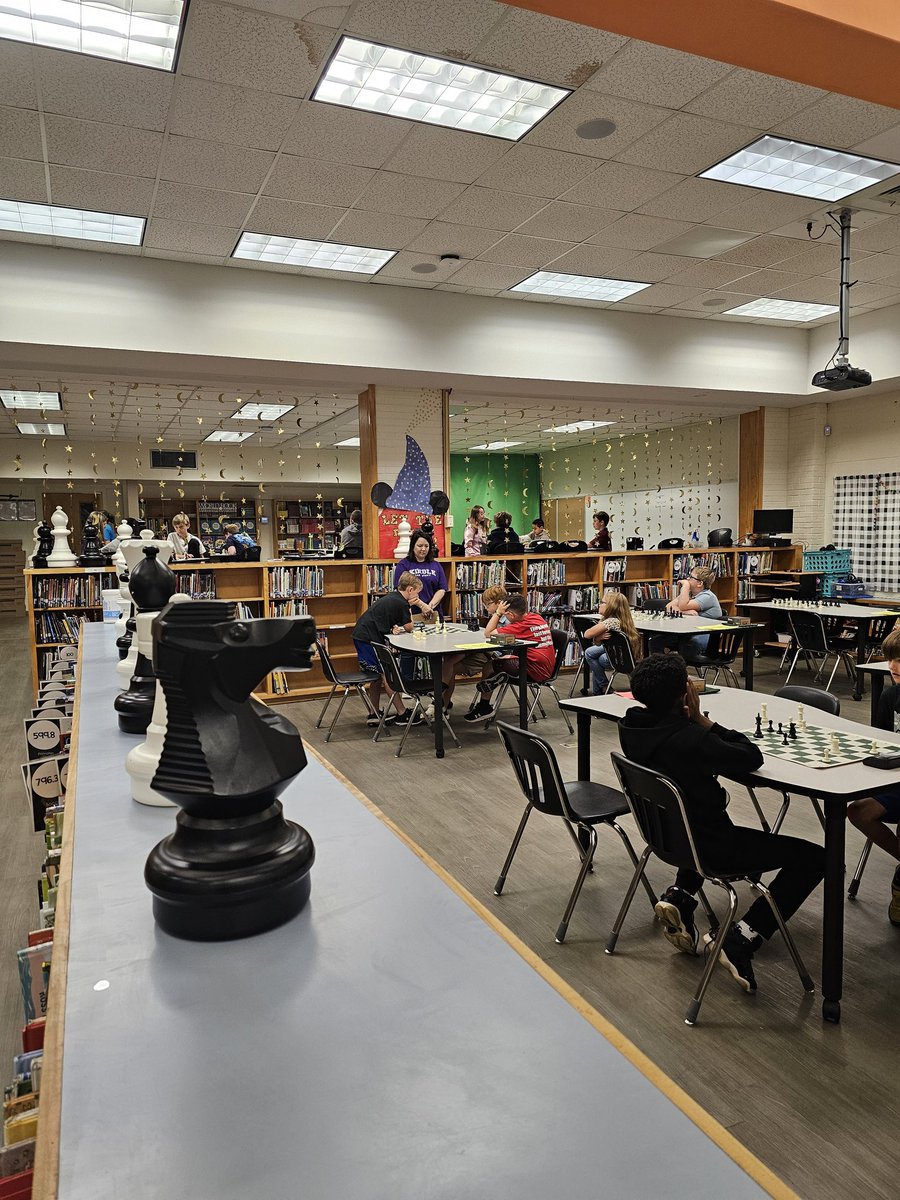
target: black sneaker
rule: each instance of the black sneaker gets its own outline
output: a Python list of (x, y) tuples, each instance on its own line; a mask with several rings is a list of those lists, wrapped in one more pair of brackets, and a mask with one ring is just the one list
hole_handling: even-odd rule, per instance
[(678, 887), (671, 886), (660, 898), (655, 907), (655, 912), (664, 928), (664, 935), (669, 942), (680, 951), (689, 954), (696, 954), (698, 943), (698, 931), (693, 920), (693, 916), (698, 901)]
[(478, 704), (465, 715), (464, 720), (469, 723), (476, 723), (489, 720), (494, 715), (494, 709), (488, 700), (482, 699)]
[(893, 926), (900, 926), (900, 866), (898, 866), (895, 871), (892, 881), (891, 890), (891, 902), (889, 906), (888, 913), (889, 920)]
[(381, 713), (371, 714), (367, 717), (366, 725), (371, 728), (375, 728), (379, 725), (381, 718)]
[[(744, 937), (736, 928), (732, 927), (726, 936), (719, 954), (719, 963), (728, 970), (739, 986), (749, 994), (756, 993), (757, 987), (752, 962), (754, 952), (762, 943), (762, 938), (756, 938), (751, 941)], [(706, 934), (703, 939), (708, 951), (715, 939), (712, 934)]]
[[(405, 725), (410, 722), (410, 718), (413, 717), (413, 709), (406, 709), (401, 713), (395, 713), (393, 716), (393, 722), (399, 725)], [(425, 723), (426, 719), (422, 712), (418, 711), (412, 720), (411, 725), (416, 726)]]

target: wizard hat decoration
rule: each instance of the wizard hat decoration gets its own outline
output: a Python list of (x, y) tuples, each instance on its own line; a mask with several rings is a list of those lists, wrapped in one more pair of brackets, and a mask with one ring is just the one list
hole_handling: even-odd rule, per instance
[(379, 507), (402, 511), (419, 513), (430, 512), (438, 514), (448, 511), (449, 501), (444, 492), (431, 491), (430, 472), (425, 455), (416, 440), (407, 433), (405, 461), (399, 472), (392, 490), (388, 484), (381, 482), (374, 485), (371, 492), (371, 500)]

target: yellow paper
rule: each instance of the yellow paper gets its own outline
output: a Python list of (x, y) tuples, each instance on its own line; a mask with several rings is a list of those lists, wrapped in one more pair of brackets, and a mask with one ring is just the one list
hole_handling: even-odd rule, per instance
[(485, 641), (477, 642), (459, 644), (455, 644), (453, 649), (462, 650), (483, 650), (489, 648), (498, 648), (492, 643)]
[(711, 624), (694, 627), (696, 628), (692, 632), (720, 631), (740, 627), (724, 624)]

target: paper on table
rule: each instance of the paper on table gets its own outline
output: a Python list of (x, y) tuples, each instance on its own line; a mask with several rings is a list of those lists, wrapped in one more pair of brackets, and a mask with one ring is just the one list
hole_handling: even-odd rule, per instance
[(480, 650), (490, 648), (497, 648), (495, 644), (484, 641), (478, 642), (454, 644), (454, 649), (463, 650)]
[(718, 623), (716, 624), (709, 624), (696, 626), (694, 631), (700, 632), (728, 630), (735, 627), (727, 624)]

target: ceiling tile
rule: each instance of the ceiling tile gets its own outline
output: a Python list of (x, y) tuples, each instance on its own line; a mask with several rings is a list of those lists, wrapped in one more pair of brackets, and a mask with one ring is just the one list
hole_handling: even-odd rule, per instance
[(796, 250), (796, 241), (773, 236), (761, 236), (730, 249), (717, 256), (718, 260), (757, 268), (770, 266), (791, 256)]
[(542, 201), (535, 197), (503, 192), (474, 185), (468, 188), (440, 214), (443, 221), (454, 223), (507, 231), (512, 230), (534, 215), (543, 205)]
[(717, 226), (754, 232), (765, 233), (775, 227), (796, 219), (809, 217), (825, 211), (822, 204), (807, 197), (798, 197), (767, 191), (733, 186), (735, 191), (736, 201), (734, 205), (717, 213), (714, 222)]
[(736, 70), (684, 106), (689, 111), (718, 120), (733, 122), (765, 130), (814, 103), (826, 95), (826, 91), (762, 73), (741, 68)]
[(771, 297), (781, 292), (788, 287), (805, 282), (803, 278), (789, 272), (771, 269), (765, 269), (752, 272), (724, 286), (721, 290), (758, 297)]
[(466, 263), (452, 276), (455, 284), (486, 289), (505, 290), (520, 282), (532, 272), (528, 269), (479, 261)]
[(636, 281), (657, 282), (667, 278), (671, 275), (684, 270), (703, 261), (679, 255), (670, 255), (650, 252), (641, 254), (629, 260), (627, 267), (628, 278)]
[(277, 150), (298, 109), (296, 100), (238, 87), (179, 77), (173, 102), (169, 126), (170, 133), (266, 150)]
[(723, 295), (715, 290), (704, 292), (673, 305), (670, 311), (675, 312), (681, 310), (694, 313), (699, 316), (710, 316), (736, 306), (740, 301), (732, 294)]
[(335, 30), (305, 22), (298, 23), (270, 14), (220, 5), (209, 0), (192, 0), (187, 33), (178, 68), (180, 74), (229, 84), (236, 80), (248, 80), (257, 90), (303, 98), (316, 83), (320, 69), (334, 41)]
[[(810, 239), (805, 220), (796, 220), (769, 231), (776, 236), (797, 239), (805, 243)], [(858, 209), (853, 212), (852, 221), (852, 236), (855, 243), (856, 231), (882, 222), (889, 219), (887, 215)], [(813, 218), (814, 224), (814, 233), (818, 234), (826, 225), (824, 209)]]
[(264, 190), (267, 195), (310, 203), (327, 204), (347, 207), (355, 201), (374, 174), (371, 170), (350, 165), (306, 159), (281, 154), (276, 162)]
[(86, 59), (81, 55), (59, 50), (35, 49), (40, 81), (43, 112), (145, 129), (161, 131), (165, 128), (175, 77), (167, 72), (136, 67), (98, 58)]
[[(51, 239), (51, 244), (55, 247), (64, 248), (68, 250), (81, 250), (90, 251), (94, 253), (98, 252), (98, 242), (86, 239), (70, 238), (57, 238)], [(116, 254), (128, 256), (139, 256), (142, 252), (140, 246), (111, 243), (103, 243), (99, 250), (104, 254)]]
[[(671, 115), (668, 110), (616, 97), (607, 96), (582, 88), (564, 101), (526, 136), (523, 144), (546, 146), (596, 158), (609, 159), (625, 148)], [(603, 119), (613, 122), (616, 127), (608, 136), (597, 139), (586, 139), (579, 136), (577, 131), (584, 121)]]
[[(380, 279), (404, 279), (416, 282), (422, 286), (433, 287), (440, 282), (447, 281), (459, 271), (464, 264), (458, 261), (441, 262), (438, 256), (429, 256), (407, 251), (401, 251), (383, 267), (378, 274)], [(423, 266), (434, 267), (433, 271), (423, 272), (414, 270), (414, 268)]]
[(382, 165), (415, 125), (408, 121), (312, 101), (304, 101), (300, 106), (297, 116), (286, 137), (282, 148), (284, 152), (308, 158), (314, 158), (376, 168)]
[(213, 255), (223, 257), (230, 255), (237, 240), (237, 230), (223, 227), (217, 227), (157, 218), (150, 221), (145, 237), (145, 244), (149, 247), (176, 251), (183, 250), (194, 253)]
[(253, 201), (253, 196), (249, 194), (194, 187), (165, 181), (160, 181), (153, 208), (153, 217), (179, 221), (197, 222), (204, 225), (222, 225), (236, 228), (242, 225)]
[(385, 165), (388, 170), (401, 174), (462, 183), (472, 183), (508, 151), (509, 147), (503, 140), (457, 130), (419, 124), (413, 127), (400, 147), (391, 156)]
[(679, 111), (616, 156), (619, 161), (664, 170), (676, 171), (682, 174), (693, 174), (710, 166), (754, 140), (758, 131), (748, 127), (725, 123)]
[(568, 202), (579, 203), (628, 212), (646, 203), (681, 181), (684, 176), (616, 162), (606, 162), (571, 189), (561, 198)]
[(606, 210), (559, 201), (548, 204), (532, 218), (519, 227), (516, 232), (529, 236), (559, 238), (574, 242), (583, 241), (619, 219), (623, 214), (618, 211)]
[(155, 178), (164, 137), (160, 132), (80, 120), (48, 114), (45, 118), (48, 162), (55, 164), (93, 170)]
[(672, 109), (682, 108), (686, 103), (721, 79), (733, 69), (729, 65), (634, 39), (622, 49), (611, 62), (598, 71), (587, 83), (588, 88)]
[(298, 22), (312, 20), (316, 25), (337, 29), (344, 23), (350, 6), (343, 4), (322, 4), (320, 0), (228, 0), (232, 5), (289, 17)]
[(900, 216), (890, 218), (875, 225), (855, 232), (852, 236), (852, 249), (866, 250), (872, 252), (891, 251), (900, 245)]
[(793, 283), (775, 293), (777, 298), (799, 302), (835, 305), (839, 303), (839, 290), (836, 282), (820, 278), (810, 278), (799, 282)]
[(840, 267), (840, 245), (837, 237), (826, 234), (821, 241), (806, 244), (790, 239), (783, 239), (797, 247), (797, 253), (789, 256), (779, 263), (779, 268), (803, 275), (824, 275), (829, 271)]
[(591, 158), (536, 146), (521, 144), (514, 146), (497, 162), (479, 177), (479, 186), (553, 198), (557, 197), (595, 169), (596, 164)]
[(675, 221), (629, 213), (625, 215), (619, 220), (609, 225), (590, 239), (593, 244), (613, 246), (636, 250), (646, 250), (689, 231), (693, 227), (690, 223)]
[(35, 108), (37, 104), (34, 76), (33, 59), (34, 50), (32, 46), (12, 41), (0, 40), (0, 104), (29, 108)]
[(734, 264), (714, 261), (699, 262), (665, 278), (667, 283), (707, 289), (716, 289), (750, 272), (751, 268)]
[(617, 248), (586, 245), (581, 245), (564, 255), (554, 263), (554, 271), (598, 277), (621, 278), (633, 278), (627, 265), (638, 256), (632, 251)]
[(2, 198), (28, 201), (38, 203), (47, 203), (47, 191), (46, 178), (43, 164), (32, 160), (21, 160), (2, 158), (0, 162), (0, 194)]
[[(890, 286), (898, 286), (897, 280), (900, 279), (900, 254), (876, 253), (863, 256), (852, 251), (851, 260), (851, 273), (853, 278), (865, 282), (883, 282)], [(823, 274), (829, 279), (839, 280), (840, 276), (839, 266)]]
[(437, 286), (435, 282), (430, 282), (434, 277), (430, 275), (413, 276), (408, 279), (401, 277), (393, 277), (385, 274), (386, 267), (369, 281), (375, 285), (412, 288), (428, 290), (432, 290)]
[[(436, 220), (426, 224), (424, 230), (410, 242), (408, 248), (413, 251), (437, 255), (448, 253), (458, 254), (465, 259), (475, 258), (482, 253), (502, 236), (498, 231), (484, 229), (466, 225), (458, 225)], [(358, 214), (368, 217), (374, 214)]]
[(508, 235), (497, 242), (480, 256), (484, 260), (508, 265), (527, 266), (537, 269), (542, 269), (568, 251), (575, 249), (574, 244), (570, 242), (523, 236), (517, 233)]
[(892, 162), (900, 162), (900, 122), (879, 134), (854, 144), (853, 149), (860, 154)]
[(696, 222), (705, 222), (713, 219), (721, 212), (734, 205), (737, 194), (734, 185), (715, 180), (690, 177), (683, 180), (641, 206), (638, 211), (643, 214), (669, 217), (673, 219)]
[(0, 107), (0, 155), (8, 158), (43, 160), (40, 116), (37, 111), (24, 108)]
[(260, 198), (245, 222), (246, 228), (253, 232), (268, 233), (281, 236), (309, 239), (327, 239), (346, 210), (338, 207), (305, 204), (279, 199)]
[(828, 147), (847, 148), (887, 130), (898, 124), (897, 110), (831, 92), (800, 113), (780, 121), (775, 126), (777, 132), (794, 139)]
[(893, 303), (900, 302), (900, 289), (883, 284), (865, 283), (859, 282), (851, 290), (851, 302), (854, 306), (859, 305), (867, 305), (884, 301)]
[[(188, 253), (184, 251), (169, 251), (145, 246), (143, 256), (154, 258), (221, 266), (225, 256)], [(141, 427), (142, 421), (137, 421), (135, 428), (136, 433)], [(119, 428), (124, 429), (127, 423), (123, 423)]]
[(656, 252), (700, 259), (710, 259), (720, 256), (729, 250), (751, 239), (752, 235), (744, 231), (721, 229), (712, 225), (696, 224), (690, 226), (687, 232), (659, 244), (655, 248)]
[(159, 172), (161, 179), (203, 187), (227, 186), (229, 190), (257, 192), (275, 158), (274, 153), (191, 138), (169, 135), (164, 146)]
[(64, 206), (104, 212), (115, 212), (136, 216), (146, 216), (149, 212), (153, 194), (154, 183), (153, 179), (81, 170), (52, 165), (49, 169), (52, 203)]
[(674, 286), (667, 283), (657, 283), (628, 298), (630, 303), (636, 307), (653, 307), (659, 309), (668, 308), (678, 303), (696, 298), (704, 294), (704, 289), (685, 286)]
[(361, 193), (357, 201), (358, 207), (363, 210), (432, 219), (464, 191), (462, 185), (439, 180), (419, 178), (381, 170), (377, 172)]
[(481, 64), (564, 87), (578, 87), (615, 54), (627, 41), (627, 37), (522, 9), (507, 8), (505, 20), (478, 46), (473, 58)]
[(352, 209), (342, 214), (343, 218), (333, 232), (330, 239), (348, 244), (397, 250), (408, 246), (429, 225), (425, 219), (393, 214)]
[(457, 58), (467, 58), (496, 23), (503, 9), (491, 0), (453, 0), (452, 4), (443, 0), (356, 0), (347, 23), (347, 33), (368, 36), (379, 43)]

